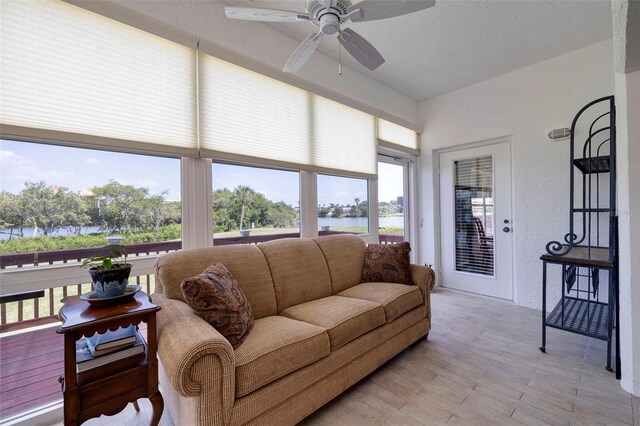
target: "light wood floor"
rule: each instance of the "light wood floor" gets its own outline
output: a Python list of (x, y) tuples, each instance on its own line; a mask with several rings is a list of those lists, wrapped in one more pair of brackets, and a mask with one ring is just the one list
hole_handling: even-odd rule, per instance
[[(548, 331), (547, 355), (537, 350), (540, 343), (540, 311), (515, 306), (511, 303), (438, 288), (432, 293), (433, 325), (428, 339), (408, 349), (304, 421), (305, 426), (328, 425), (481, 425), (521, 424), (530, 425), (640, 425), (640, 399), (632, 397), (621, 389), (613, 374), (604, 369), (605, 343), (554, 329)], [(148, 424), (151, 405), (140, 400), (142, 412), (136, 414), (131, 407), (117, 416), (91, 420), (86, 425), (105, 425), (109, 424), (138, 425)], [(166, 411), (161, 422), (162, 426), (173, 425)]]

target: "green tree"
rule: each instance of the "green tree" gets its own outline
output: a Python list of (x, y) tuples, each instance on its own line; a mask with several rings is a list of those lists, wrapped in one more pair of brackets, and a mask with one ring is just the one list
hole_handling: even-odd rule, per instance
[(146, 225), (155, 231), (157, 231), (166, 223), (168, 214), (168, 209), (166, 205), (164, 196), (169, 192), (165, 191), (160, 195), (146, 197), (143, 201), (145, 218), (145, 225)]
[(243, 229), (243, 223), (247, 207), (250, 207), (256, 195), (256, 192), (248, 186), (238, 186), (233, 193), (234, 197), (233, 200), (236, 205), (240, 206), (239, 229)]
[(225, 232), (237, 229), (241, 226), (248, 228), (252, 223), (257, 227), (292, 227), (296, 225), (298, 216), (296, 209), (283, 202), (273, 202), (269, 200), (262, 194), (246, 186), (239, 186), (232, 191), (226, 188), (216, 190), (213, 194), (213, 219), (215, 232)]
[(67, 233), (71, 235), (81, 235), (83, 227), (89, 225), (91, 220), (88, 214), (87, 205), (84, 199), (77, 194), (72, 193), (68, 193), (63, 196), (64, 222), (63, 226), (67, 228)]
[(340, 205), (335, 204), (331, 203), (330, 207), (332, 211), (332, 217), (344, 217), (345, 215), (344, 207)]
[(324, 205), (322, 206), (318, 206), (318, 217), (321, 218), (326, 218), (329, 214), (329, 209)]
[(164, 204), (165, 208), (164, 225), (180, 224), (182, 220), (181, 215), (182, 215), (181, 202), (179, 201), (166, 201)]
[(282, 202), (274, 203), (269, 207), (268, 215), (269, 217), (269, 222), (276, 228), (291, 228), (296, 226), (296, 222), (297, 216), (295, 209), (289, 205), (281, 201)]
[(93, 223), (102, 229), (111, 232), (116, 232), (123, 231), (130, 232), (142, 228), (145, 224), (145, 209), (148, 204), (146, 201), (149, 195), (148, 188), (136, 188), (130, 185), (123, 185), (115, 180), (110, 180), (108, 184), (98, 187), (92, 189), (93, 194), (91, 197), (92, 202), (89, 210), (89, 214)]
[(369, 209), (368, 200), (365, 200), (358, 204), (358, 216), (361, 217), (368, 217), (369, 211)]
[(233, 195), (232, 191), (226, 188), (216, 190), (213, 194), (212, 200), (213, 214), (214, 232), (225, 232), (230, 231), (236, 228), (238, 222), (233, 219), (233, 211), (234, 207), (232, 199)]
[(22, 237), (24, 226), (26, 219), (26, 212), (19, 196), (2, 190), (0, 193), (0, 230), (10, 229), (8, 230), (9, 235), (8, 240), (11, 240), (16, 229), (17, 229), (17, 237)]
[(69, 192), (67, 188), (54, 186), (47, 186), (45, 182), (25, 182), (25, 188), (19, 193), (19, 209), (24, 212), (25, 222), (36, 229), (40, 229), (45, 236), (49, 235), (52, 231), (64, 227), (81, 227), (86, 221), (86, 214), (82, 203), (77, 195)]

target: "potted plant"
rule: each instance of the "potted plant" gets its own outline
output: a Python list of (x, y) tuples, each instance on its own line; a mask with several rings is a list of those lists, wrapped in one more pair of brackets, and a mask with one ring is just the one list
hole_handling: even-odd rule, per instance
[(81, 267), (87, 269), (91, 277), (95, 293), (98, 298), (106, 298), (119, 296), (124, 294), (128, 284), (128, 279), (131, 271), (132, 265), (126, 262), (126, 249), (124, 245), (108, 245), (104, 249), (108, 250), (108, 254), (96, 254), (86, 259), (82, 262)]

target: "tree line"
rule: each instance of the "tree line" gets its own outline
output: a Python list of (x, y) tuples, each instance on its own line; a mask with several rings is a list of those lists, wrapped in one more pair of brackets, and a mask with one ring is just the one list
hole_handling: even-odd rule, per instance
[[(55, 230), (64, 229), (68, 235), (81, 235), (85, 227), (97, 227), (101, 231), (113, 234), (120, 233), (128, 234), (152, 231), (156, 232), (165, 226), (181, 223), (181, 205), (179, 201), (166, 201), (167, 190), (158, 195), (152, 195), (148, 188), (122, 184), (111, 179), (107, 184), (94, 187), (82, 194), (75, 193), (64, 187), (48, 185), (44, 182), (25, 182), (25, 187), (17, 194), (0, 191), (0, 232), (9, 233), (9, 239), (23, 237), (26, 228), (36, 228), (44, 236), (50, 236)], [(244, 228), (272, 226), (278, 228), (296, 227), (298, 220), (298, 210), (283, 202), (272, 202), (256, 191), (246, 186), (239, 186), (233, 190), (225, 189), (216, 190), (213, 194), (213, 218), (216, 232), (225, 232)]]
[(361, 202), (359, 198), (354, 198), (354, 204), (341, 205), (333, 203), (330, 203), (328, 207), (326, 204), (318, 207), (318, 217), (322, 218), (329, 217), (341, 218), (344, 217), (368, 217), (368, 201), (366, 200)]
[[(166, 200), (167, 190), (157, 195), (151, 194), (148, 188), (122, 184), (115, 180), (110, 180), (107, 184), (93, 187), (79, 195), (64, 187), (48, 185), (44, 182), (25, 182), (24, 188), (17, 194), (0, 191), (0, 232), (9, 233), (9, 240), (15, 237), (22, 238), (26, 228), (37, 228), (43, 236), (48, 236), (60, 229), (66, 230), (67, 235), (81, 235), (85, 227), (97, 227), (101, 232), (130, 234), (144, 232), (156, 232), (165, 226), (181, 224), (181, 202)], [(213, 220), (215, 232), (225, 232), (256, 227), (292, 228), (297, 226), (299, 219), (299, 210), (284, 202), (274, 202), (247, 186), (239, 186), (232, 190), (226, 188), (215, 190), (213, 194)], [(353, 204), (344, 205), (334, 204), (318, 206), (318, 217), (368, 217), (368, 201), (356, 198)], [(379, 214), (386, 215), (400, 212), (401, 206), (394, 202), (389, 203), (381, 202), (379, 206)]]
[(181, 222), (181, 211), (180, 202), (165, 200), (166, 191), (159, 195), (151, 195), (148, 188), (121, 184), (113, 179), (106, 184), (92, 188), (84, 194), (75, 193), (64, 187), (48, 185), (44, 182), (25, 182), (25, 187), (17, 194), (4, 191), (0, 192), (0, 229), (8, 230), (10, 239), (14, 237), (23, 238), (25, 228), (36, 228), (45, 236), (50, 236), (55, 230), (65, 229), (68, 235), (81, 235), (83, 228), (92, 226), (109, 233), (130, 233), (144, 231), (157, 231), (164, 226)]
[(234, 230), (266, 227), (283, 228), (291, 228), (297, 226), (299, 219), (299, 213), (297, 209), (284, 202), (274, 202), (269, 200), (262, 194), (247, 186), (239, 186), (232, 190), (226, 188), (213, 191), (213, 210), (214, 232), (225, 232)]

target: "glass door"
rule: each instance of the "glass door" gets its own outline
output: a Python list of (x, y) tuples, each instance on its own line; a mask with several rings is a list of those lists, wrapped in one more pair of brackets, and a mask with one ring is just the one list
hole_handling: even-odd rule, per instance
[(399, 159), (380, 155), (378, 165), (378, 215), (379, 237), (381, 243), (392, 243), (408, 241), (409, 208), (408, 185), (408, 169), (409, 161), (405, 159)]
[(479, 147), (446, 152), (439, 154), (440, 202), (441, 285), (452, 288), (510, 300), (513, 298), (512, 267), (513, 252), (512, 247), (510, 151), (510, 142), (504, 142)]

